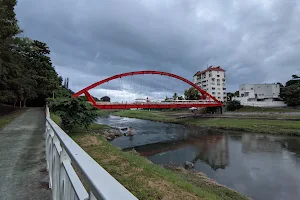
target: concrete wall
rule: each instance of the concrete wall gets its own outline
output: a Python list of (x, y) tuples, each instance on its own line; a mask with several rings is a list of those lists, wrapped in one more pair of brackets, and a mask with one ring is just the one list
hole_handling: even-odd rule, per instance
[(278, 98), (280, 93), (280, 85), (278, 84), (242, 84), (244, 85), (240, 85), (239, 92), (240, 94), (240, 98), (243, 94), (245, 97), (252, 98), (262, 99), (267, 98)]
[(247, 97), (234, 97), (233, 100), (237, 100), (241, 102), (241, 105), (247, 106), (262, 107), (283, 107), (288, 106), (282, 101), (274, 101), (271, 99), (267, 99), (264, 101), (260, 101), (252, 100)]

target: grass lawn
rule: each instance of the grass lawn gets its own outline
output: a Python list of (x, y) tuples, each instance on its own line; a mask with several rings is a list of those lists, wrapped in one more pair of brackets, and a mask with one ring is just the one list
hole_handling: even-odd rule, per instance
[(187, 118), (177, 119), (174, 117), (165, 114), (166, 112), (155, 111), (135, 110), (126, 110), (122, 111), (113, 113), (116, 115), (126, 117), (131, 117), (156, 121), (176, 123), (188, 125), (195, 125), (205, 127), (217, 128), (222, 129), (237, 130), (250, 132), (265, 133), (273, 134), (296, 135), (300, 135), (300, 121), (271, 120), (259, 119), (253, 119), (231, 118)]
[(208, 118), (204, 119), (187, 119), (186, 121), (187, 123), (202, 126), (209, 127), (213, 127), (223, 129), (227, 129), (247, 131), (251, 132), (266, 133), (272, 134), (295, 135), (299, 135), (300, 137), (300, 121), (295, 121), (275, 120), (253, 119), (242, 119), (222, 118)]
[(300, 112), (300, 110), (289, 108), (291, 109), (287, 108), (267, 108), (257, 107), (247, 106), (243, 106), (243, 108), (233, 111), (236, 112)]
[(0, 115), (0, 129), (1, 129), (6, 125), (10, 123), (10, 122), (21, 114), (26, 110), (24, 109), (19, 109), (21, 110), (16, 110), (4, 115)]
[(173, 117), (167, 116), (168, 112), (155, 111), (141, 110), (121, 110), (123, 111), (119, 111), (112, 114), (123, 117), (129, 117), (143, 119), (151, 120), (155, 121), (166, 122), (177, 122), (178, 120)]
[[(226, 200), (242, 200), (247, 198), (240, 194), (228, 188), (217, 184), (201, 173), (195, 173), (179, 168), (175, 170), (166, 169), (158, 165), (152, 163), (144, 157), (140, 156), (135, 152), (124, 152), (112, 145), (101, 136), (88, 133), (93, 130), (104, 131), (108, 126), (93, 124), (88, 131), (81, 129), (84, 132), (80, 132), (80, 129), (76, 129), (76, 133), (70, 133), (71, 137), (97, 162), (115, 178), (139, 199), (155, 200), (158, 199), (173, 200), (178, 199), (198, 199), (215, 200), (219, 199)], [(60, 117), (52, 113), (51, 112), (51, 117), (55, 122), (60, 123)]]

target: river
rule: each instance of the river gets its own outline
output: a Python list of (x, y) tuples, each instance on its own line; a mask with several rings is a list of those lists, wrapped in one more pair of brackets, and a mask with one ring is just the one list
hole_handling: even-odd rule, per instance
[(193, 162), (195, 166), (194, 170), (200, 171), (204, 173), (210, 178), (215, 180), (219, 183), (231, 188), (253, 199), (260, 200), (272, 199), (273, 200), (300, 200), (300, 137), (280, 136), (261, 134), (245, 133), (229, 131), (205, 130), (194, 127), (188, 127), (181, 125), (149, 121), (131, 118), (126, 118), (114, 116), (110, 116), (107, 118), (99, 118), (98, 123), (116, 127), (132, 127), (135, 135), (131, 137), (123, 136), (115, 139), (110, 143), (123, 149), (130, 148), (135, 148), (141, 155), (145, 156), (154, 163), (159, 164), (170, 164), (183, 165), (185, 161)]

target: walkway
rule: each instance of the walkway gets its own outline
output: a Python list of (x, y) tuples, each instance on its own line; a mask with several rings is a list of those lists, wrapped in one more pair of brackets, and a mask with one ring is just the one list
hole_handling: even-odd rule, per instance
[(30, 108), (20, 116), (13, 120), (11, 124), (7, 125), (3, 130), (0, 130), (0, 199), (7, 200), (33, 200), (37, 199), (46, 200), (51, 199), (51, 190), (47, 188), (48, 176), (46, 170), (45, 172), (46, 167), (44, 143), (45, 115), (43, 108)]

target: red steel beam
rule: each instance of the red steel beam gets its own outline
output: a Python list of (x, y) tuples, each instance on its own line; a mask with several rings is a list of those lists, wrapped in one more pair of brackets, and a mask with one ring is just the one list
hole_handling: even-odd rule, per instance
[[(85, 88), (74, 94), (73, 93), (73, 97), (77, 97), (82, 94), (86, 94), (87, 91), (100, 85), (115, 79), (121, 78), (123, 77), (135, 75), (150, 74), (162, 75), (172, 77), (187, 83), (195, 88), (205, 97), (207, 97), (207, 96), (215, 101), (218, 105), (218, 106), (222, 106), (222, 103), (217, 99), (213, 96), (192, 82), (180, 76), (170, 73), (166, 72), (156, 71), (146, 70), (148, 71), (141, 71), (129, 72), (116, 75), (105, 79), (95, 83)], [(95, 105), (93, 101), (90, 102), (94, 104), (92, 105)]]
[(105, 104), (101, 105), (97, 104), (93, 106), (100, 109), (124, 109), (139, 108), (148, 109), (167, 108), (182, 108), (201, 107), (219, 107), (223, 105), (221, 104), (213, 103), (205, 104), (201, 103), (187, 104), (148, 104), (144, 103), (146, 104)]

